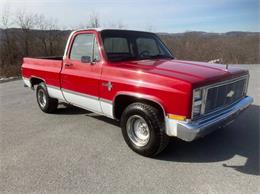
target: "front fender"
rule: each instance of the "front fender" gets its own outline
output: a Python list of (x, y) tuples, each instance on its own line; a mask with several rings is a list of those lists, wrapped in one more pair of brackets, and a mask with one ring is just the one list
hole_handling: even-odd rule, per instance
[(151, 101), (159, 105), (162, 109), (164, 113), (164, 116), (168, 115), (167, 114), (166, 106), (162, 100), (155, 96), (144, 94), (135, 92), (123, 91), (119, 91), (121, 92), (117, 92), (113, 99), (113, 103), (114, 103), (117, 97), (121, 95), (131, 96), (132, 97), (139, 98), (143, 100), (146, 100)]

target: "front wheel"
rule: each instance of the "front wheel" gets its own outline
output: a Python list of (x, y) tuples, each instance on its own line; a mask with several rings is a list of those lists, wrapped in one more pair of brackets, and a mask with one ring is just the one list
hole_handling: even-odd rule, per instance
[(50, 97), (49, 96), (48, 94), (46, 85), (42, 82), (37, 86), (36, 93), (37, 102), (41, 110), (46, 113), (53, 113), (57, 108), (58, 104), (58, 100)]
[(123, 113), (121, 119), (121, 123), (122, 133), (125, 140), (129, 147), (134, 151), (141, 155), (150, 157), (156, 155), (162, 151), (167, 145), (169, 140), (168, 136), (165, 133), (165, 126), (163, 116), (158, 109), (152, 106), (146, 104), (140, 103), (133, 103), (126, 108)]

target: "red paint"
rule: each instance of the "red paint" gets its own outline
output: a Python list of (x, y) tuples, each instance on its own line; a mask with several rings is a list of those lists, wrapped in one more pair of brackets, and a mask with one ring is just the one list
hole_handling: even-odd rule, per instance
[[(175, 60), (147, 60), (137, 61), (111, 62), (107, 61), (102, 42), (98, 32), (94, 30), (86, 30), (77, 32), (73, 35), (70, 41), (68, 51), (64, 60), (50, 60), (42, 59), (24, 58), (22, 69), (22, 73), (23, 77), (30, 78), (34, 77), (41, 78), (46, 82), (46, 84), (102, 98), (113, 101), (117, 95), (123, 94), (132, 95), (138, 95), (142, 94), (143, 97), (160, 103), (164, 108), (165, 112), (178, 115), (182, 115), (190, 118), (191, 114), (192, 92), (193, 89), (201, 86), (237, 77), (248, 73), (247, 71), (231, 67), (226, 71), (224, 65), (209, 64), (202, 62), (194, 62)], [(100, 47), (100, 53), (101, 61), (93, 65), (70, 60), (68, 56), (73, 40), (76, 35), (82, 33), (93, 33), (97, 38), (98, 43)], [(111, 81), (113, 85), (112, 91), (108, 91), (107, 87), (102, 86), (102, 82), (106, 82)], [(74, 64), (68, 67), (65, 64)]]

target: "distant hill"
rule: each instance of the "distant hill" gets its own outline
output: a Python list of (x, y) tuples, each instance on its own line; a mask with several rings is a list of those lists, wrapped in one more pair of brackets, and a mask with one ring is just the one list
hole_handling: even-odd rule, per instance
[(159, 35), (173, 52), (177, 58), (182, 59), (201, 61), (208, 61), (214, 59), (222, 59), (223, 63), (240, 64), (259, 64), (260, 62), (259, 54), (260, 42), (260, 32), (236, 32), (238, 31), (223, 33), (212, 33), (192, 31), (193, 32), (177, 33), (159, 33)]
[[(259, 52), (260, 38), (260, 32), (242, 32), (236, 31), (224, 33), (213, 33), (194, 31), (179, 33), (157, 33), (177, 58), (180, 59), (200, 61), (207, 61), (215, 59), (222, 59), (223, 63), (238, 64), (260, 64)], [(13, 28), (8, 30), (0, 29), (0, 76), (12, 76), (19, 75), (22, 57), (27, 56), (36, 57), (34, 56), (39, 56), (62, 55), (70, 30), (54, 30), (50, 31), (18, 29), (19, 28)]]

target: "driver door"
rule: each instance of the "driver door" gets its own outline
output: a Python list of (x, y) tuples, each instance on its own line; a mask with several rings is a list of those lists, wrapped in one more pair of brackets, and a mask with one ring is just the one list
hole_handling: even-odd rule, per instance
[(101, 109), (99, 101), (99, 85), (101, 73), (101, 69), (100, 56), (98, 48), (98, 44), (96, 40), (96, 35), (93, 33), (79, 33), (74, 35), (69, 53), (63, 63), (63, 68), (61, 74), (61, 82), (62, 90), (64, 97), (66, 101), (74, 105), (79, 106), (88, 110), (101, 113)]

